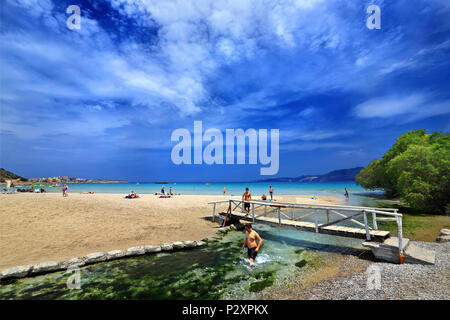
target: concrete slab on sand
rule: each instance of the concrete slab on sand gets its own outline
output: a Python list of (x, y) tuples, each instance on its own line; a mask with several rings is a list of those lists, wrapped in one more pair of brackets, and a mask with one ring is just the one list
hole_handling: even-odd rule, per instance
[[(369, 241), (364, 242), (362, 245), (371, 249), (374, 256), (378, 259), (387, 261), (395, 263), (399, 262), (398, 252), (399, 254), (398, 243), (398, 237), (393, 237), (388, 239), (383, 243), (367, 242)], [(405, 255), (404, 262), (414, 264), (435, 264), (435, 252), (431, 250), (425, 249), (418, 246), (406, 238), (403, 238), (402, 245)]]
[(411, 242), (405, 252), (406, 256), (404, 261), (407, 263), (420, 264), (435, 264), (435, 251), (431, 250), (428, 250), (418, 246)]

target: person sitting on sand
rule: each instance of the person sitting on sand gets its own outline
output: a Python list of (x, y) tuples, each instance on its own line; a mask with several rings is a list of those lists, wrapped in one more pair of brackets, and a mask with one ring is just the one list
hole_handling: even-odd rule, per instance
[(242, 197), (242, 201), (244, 201), (244, 210), (248, 211), (247, 212), (246, 216), (248, 216), (250, 209), (250, 203), (246, 201), (251, 201), (251, 195), (249, 191), (249, 188), (247, 187), (245, 192), (244, 193)]
[(256, 257), (263, 240), (262, 239), (257, 232), (252, 229), (252, 225), (249, 223), (245, 225), (246, 235), (242, 249), (243, 250), (244, 250), (246, 245), (248, 249), (248, 255), (250, 263), (254, 263)]
[(264, 193), (261, 198), (261, 199), (265, 201), (266, 199), (267, 201), (267, 197)]
[(126, 196), (126, 198), (133, 199), (135, 198), (139, 198), (139, 195), (138, 195), (133, 191), (132, 190), (128, 196)]

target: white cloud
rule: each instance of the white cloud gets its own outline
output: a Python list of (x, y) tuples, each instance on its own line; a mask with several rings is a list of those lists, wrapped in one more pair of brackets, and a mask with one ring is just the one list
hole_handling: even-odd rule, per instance
[(406, 122), (417, 120), (437, 115), (450, 113), (450, 100), (447, 100), (439, 102), (434, 102), (428, 97), (432, 95), (420, 94), (412, 94), (414, 95), (402, 96), (395, 96), (371, 99), (356, 106), (353, 111), (354, 115), (359, 118), (393, 118), (398, 116), (402, 116), (401, 121)]

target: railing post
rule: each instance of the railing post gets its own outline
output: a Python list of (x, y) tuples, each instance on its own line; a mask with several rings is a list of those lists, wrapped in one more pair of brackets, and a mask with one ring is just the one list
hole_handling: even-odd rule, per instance
[(329, 211), (327, 208), (326, 212), (327, 218), (327, 223), (330, 223)]
[(372, 212), (373, 224), (373, 226), (374, 230), (378, 230), (378, 228), (376, 218), (376, 213)]
[(317, 209), (314, 209), (314, 218), (315, 222), (314, 220), (315, 224), (315, 232), (318, 233), (318, 220), (317, 213)]
[(366, 232), (366, 239), (370, 241), (371, 239), (369, 230), (368, 226), (367, 215), (365, 210), (363, 210), (364, 223)]
[(397, 216), (398, 233), (399, 245), (399, 252), (402, 256), (403, 255), (403, 251), (402, 242), (403, 242), (402, 235), (402, 218), (401, 216)]
[(215, 222), (215, 215), (216, 207), (216, 203), (214, 203), (213, 208), (213, 222)]
[(281, 225), (281, 218), (280, 207), (278, 207), (278, 215), (279, 225)]
[(254, 224), (255, 220), (255, 214), (254, 203), (252, 203), (252, 217), (253, 217), (252, 221)]

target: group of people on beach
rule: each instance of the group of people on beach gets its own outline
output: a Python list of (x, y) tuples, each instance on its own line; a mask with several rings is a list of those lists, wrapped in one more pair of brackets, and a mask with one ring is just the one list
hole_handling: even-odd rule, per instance
[[(243, 251), (247, 245), (248, 251), (247, 253), (250, 263), (254, 263), (260, 247), (262, 243), (262, 239), (257, 232), (253, 230), (252, 225), (249, 223), (245, 225), (246, 236), (242, 248)], [(248, 186), (242, 196), (242, 200), (244, 204), (244, 208), (247, 212), (246, 216), (248, 216), (250, 209), (250, 201), (252, 201), (251, 195)], [(270, 187), (271, 200), (273, 198), (273, 190), (271, 186)]]
[[(245, 225), (246, 235), (242, 248), (243, 251), (247, 245), (248, 251), (248, 255), (250, 263), (254, 263), (260, 247), (262, 243), (262, 239), (256, 231), (252, 229), (252, 225), (250, 223)], [(246, 217), (250, 212), (250, 201), (252, 201), (251, 195), (248, 186), (242, 196), (242, 200), (244, 205), (244, 208), (247, 212)], [(348, 201), (349, 198), (349, 193), (347, 188), (345, 186), (345, 196)], [(270, 185), (269, 191), (272, 201), (273, 199), (273, 189)], [(266, 197), (263, 193), (262, 200), (266, 200)], [(225, 196), (225, 186), (223, 192)]]
[(177, 193), (174, 193), (172, 187), (169, 188), (169, 192), (167, 194), (165, 191), (164, 186), (162, 186), (161, 191), (159, 194), (162, 195), (170, 196), (175, 195), (177, 195)]

